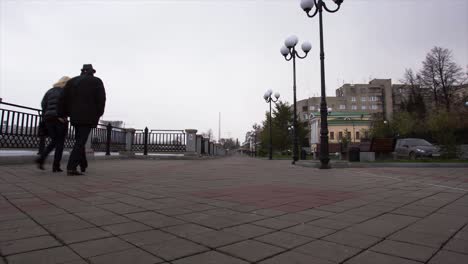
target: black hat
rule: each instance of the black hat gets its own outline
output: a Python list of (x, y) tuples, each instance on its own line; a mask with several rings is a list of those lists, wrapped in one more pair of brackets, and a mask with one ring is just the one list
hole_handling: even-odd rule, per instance
[(96, 72), (93, 68), (92, 64), (84, 64), (82, 69), (80, 70), (83, 72), (90, 72), (94, 73)]

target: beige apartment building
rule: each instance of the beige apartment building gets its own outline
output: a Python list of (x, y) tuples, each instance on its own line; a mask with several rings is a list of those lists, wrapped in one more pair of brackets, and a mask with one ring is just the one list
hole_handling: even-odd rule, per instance
[[(403, 85), (393, 85), (391, 79), (375, 79), (366, 84), (345, 84), (336, 90), (336, 96), (331, 97), (327, 97), (327, 107), (333, 112), (354, 112), (374, 114), (381, 114), (385, 119), (390, 120), (394, 109), (393, 90)], [(297, 102), (297, 108), (301, 122), (305, 122), (310, 120), (310, 114), (316, 112), (320, 112), (320, 97), (312, 97)]]
[[(380, 116), (386, 120), (391, 120), (394, 109), (398, 108), (402, 101), (397, 94), (395, 101), (395, 94), (406, 92), (400, 88), (405, 86), (398, 84), (392, 84), (392, 79), (375, 79), (366, 84), (345, 84), (336, 90), (336, 95), (332, 97), (327, 97), (327, 105), (329, 112), (329, 141), (332, 143), (339, 143), (345, 137), (352, 142), (359, 143), (362, 138), (367, 138), (367, 134), (371, 126), (372, 116)], [(319, 142), (320, 136), (320, 97), (312, 97), (307, 99), (298, 101), (297, 106), (299, 120), (308, 124), (311, 132), (309, 136), (310, 145), (312, 149)]]

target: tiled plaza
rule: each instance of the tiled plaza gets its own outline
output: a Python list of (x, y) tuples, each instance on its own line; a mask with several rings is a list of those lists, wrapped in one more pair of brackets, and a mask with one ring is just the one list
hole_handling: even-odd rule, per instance
[(271, 161), (240, 157), (208, 160), (101, 160), (91, 163), (86, 176), (74, 177), (38, 170), (32, 165), (0, 165), (0, 264), (41, 263), (155, 264), (160, 263), (187, 264), (239, 264), (243, 263), (282, 264), (327, 264), (338, 263), (361, 264), (468, 264), (468, 168), (378, 168), (321, 170), (290, 165), (290, 161)]

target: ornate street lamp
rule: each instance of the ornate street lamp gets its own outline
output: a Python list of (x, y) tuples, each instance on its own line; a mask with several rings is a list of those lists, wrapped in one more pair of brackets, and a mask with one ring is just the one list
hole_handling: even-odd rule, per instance
[(284, 56), (287, 61), (293, 61), (293, 86), (294, 108), (293, 118), (294, 134), (293, 141), (294, 146), (293, 151), (293, 160), (292, 165), (298, 160), (298, 137), (297, 120), (296, 97), (296, 57), (302, 59), (306, 58), (308, 53), (312, 47), (309, 42), (304, 42), (301, 47), (305, 54), (304, 56), (300, 56), (296, 49), (296, 45), (298, 44), (298, 38), (295, 36), (291, 36), (285, 40), (284, 46), (280, 50), (281, 54)]
[(323, 29), (323, 24), (322, 13), (324, 9), (328, 12), (333, 13), (337, 12), (340, 8), (344, 0), (333, 0), (337, 7), (334, 9), (329, 9), (325, 3), (325, 0), (301, 0), (300, 7), (306, 12), (308, 17), (312, 18), (319, 14), (320, 45), (321, 74), (321, 100), (320, 109), (321, 117), (320, 158), (321, 164), (320, 169), (330, 169), (329, 161), (330, 161), (329, 157), (328, 134), (327, 106), (326, 100), (325, 75), (325, 62), (324, 64), (325, 57), (324, 52)]
[(266, 92), (265, 91), (264, 97), (263, 97), (267, 104), (268, 102), (269, 104), (270, 111), (269, 114), (269, 160), (272, 160), (272, 151), (273, 153), (272, 144), (272, 111), (271, 104), (272, 102), (276, 103), (279, 99), (280, 95), (279, 93), (275, 93), (274, 96), (277, 99), (275, 100), (272, 96), (273, 92), (271, 89)]

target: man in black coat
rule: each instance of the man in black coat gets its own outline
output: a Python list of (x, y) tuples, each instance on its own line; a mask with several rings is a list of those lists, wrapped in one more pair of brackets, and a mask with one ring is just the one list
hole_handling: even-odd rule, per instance
[[(81, 71), (81, 75), (73, 78), (67, 82), (64, 91), (64, 105), (67, 116), (69, 116), (71, 124), (75, 127), (75, 143), (71, 152), (67, 167), (67, 172), (69, 176), (80, 175), (87, 169), (87, 162), (85, 152), (85, 145), (92, 129), (96, 127), (100, 118), (104, 113), (106, 98), (103, 82), (98, 78), (94, 76), (95, 71), (91, 64), (85, 64)], [(76, 170), (80, 164), (81, 173)]]

